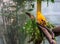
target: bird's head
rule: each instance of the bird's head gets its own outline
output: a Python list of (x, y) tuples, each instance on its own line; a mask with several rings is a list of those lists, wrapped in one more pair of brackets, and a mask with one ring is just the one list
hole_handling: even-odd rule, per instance
[(40, 25), (44, 25), (45, 27), (46, 23), (46, 19), (41, 12), (37, 12), (37, 18), (36, 16), (37, 21)]

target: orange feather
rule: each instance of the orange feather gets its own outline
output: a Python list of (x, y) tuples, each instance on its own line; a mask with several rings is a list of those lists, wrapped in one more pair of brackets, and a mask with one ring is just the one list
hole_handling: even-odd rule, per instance
[(37, 16), (36, 19), (37, 17), (37, 22), (41, 25), (45, 26), (46, 24), (46, 19), (41, 12), (37, 12)]

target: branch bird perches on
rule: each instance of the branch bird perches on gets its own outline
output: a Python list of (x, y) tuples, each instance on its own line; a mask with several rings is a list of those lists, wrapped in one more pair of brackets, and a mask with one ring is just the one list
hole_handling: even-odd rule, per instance
[[(38, 27), (40, 31), (40, 29), (41, 29), (45, 36), (48, 40), (50, 44), (56, 44), (56, 41), (54, 39), (54, 35), (51, 35), (52, 32), (46, 28), (42, 26), (37, 22), (36, 23)], [(35, 19), (35, 17), (29, 13), (27, 11), (26, 13), (31, 19)]]

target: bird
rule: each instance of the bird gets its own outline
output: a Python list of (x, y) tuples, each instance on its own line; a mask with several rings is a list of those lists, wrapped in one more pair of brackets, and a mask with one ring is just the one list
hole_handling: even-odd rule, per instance
[(47, 22), (47, 21), (44, 15), (39, 11), (38, 10), (36, 17), (37, 23), (38, 23), (43, 26), (46, 26)]

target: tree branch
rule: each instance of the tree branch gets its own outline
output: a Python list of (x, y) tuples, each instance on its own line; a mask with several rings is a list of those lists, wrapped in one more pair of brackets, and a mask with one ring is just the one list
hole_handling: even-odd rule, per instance
[[(37, 23), (39, 29), (41, 30), (42, 30), (42, 31), (49, 42), (50, 44), (54, 43), (52, 44), (56, 44), (56, 41), (53, 39), (52, 38), (51, 34), (49, 33), (47, 29), (41, 26)], [(41, 28), (42, 29), (40, 29), (40, 28)]]
[[(53, 44), (51, 43), (56, 44), (56, 41), (54, 39), (53, 40), (51, 35), (48, 31), (48, 30), (37, 23), (38, 28), (41, 29), (44, 34), (48, 40), (50, 44)], [(31, 19), (35, 19), (34, 16), (33, 16), (29, 13), (26, 12), (26, 13)]]
[(54, 32), (55, 36), (59, 36), (60, 34), (60, 26), (57, 26), (59, 27), (55, 27), (55, 28), (51, 30)]
[[(60, 34), (60, 26), (57, 26), (59, 27), (55, 27), (55, 28), (51, 30), (54, 32), (55, 36), (59, 36)], [(35, 19), (35, 17), (29, 13), (27, 11), (26, 13), (31, 19)]]

